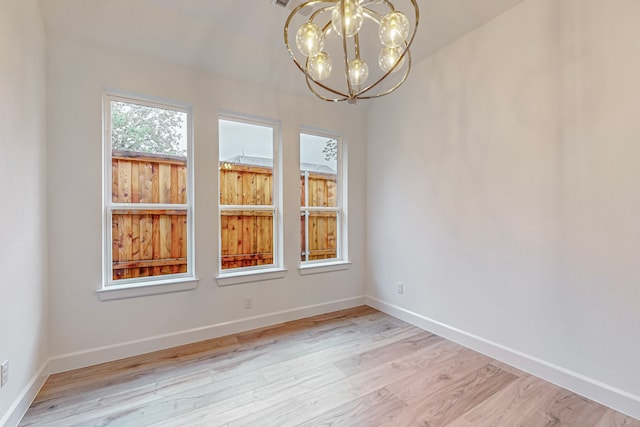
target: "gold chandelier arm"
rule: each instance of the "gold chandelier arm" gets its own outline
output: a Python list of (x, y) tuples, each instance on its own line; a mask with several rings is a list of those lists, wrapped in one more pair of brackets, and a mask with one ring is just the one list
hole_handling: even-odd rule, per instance
[(378, 4), (382, 3), (386, 4), (389, 8), (391, 12), (395, 11), (395, 6), (388, 0), (365, 0), (360, 3), (363, 7), (370, 4)]
[(382, 17), (382, 15), (368, 8), (363, 8), (364, 10), (364, 16), (370, 19), (379, 25), (381, 21)]
[(315, 89), (312, 84), (313, 83), (333, 92), (333, 90), (327, 88), (323, 85), (315, 81), (309, 76), (307, 76), (306, 81), (307, 85), (309, 89), (315, 96), (324, 101), (333, 102), (340, 102), (348, 100), (348, 96), (343, 94), (339, 94), (342, 98), (329, 98), (324, 96), (317, 91)]
[[(395, 64), (377, 80), (364, 88), (356, 95), (359, 97), (363, 94), (369, 91), (375, 87), (389, 76), (398, 66), (402, 62), (402, 58), (407, 57), (408, 59), (408, 65), (404, 77), (399, 84), (402, 84), (408, 75), (411, 68), (411, 56), (410, 51), (407, 43), (402, 55), (397, 59)], [(398, 85), (393, 87), (396, 88), (400, 86)]]
[(330, 32), (332, 28), (331, 21), (329, 21), (322, 27), (322, 31), (325, 36), (326, 37)]
[(345, 17), (346, 13), (346, 7), (345, 0), (340, 0), (341, 14), (342, 42), (344, 55), (345, 69), (344, 67), (348, 91), (349, 95), (348, 94), (349, 100), (354, 99), (354, 93), (349, 76), (349, 63), (347, 45), (347, 41), (346, 30), (347, 30)]
[(339, 91), (329, 87), (320, 82), (315, 80), (309, 73), (303, 70), (304, 73), (307, 79), (307, 81), (311, 81), (318, 86), (326, 90), (339, 96), (347, 97), (348, 95), (345, 94)]
[(340, 96), (347, 97), (347, 95), (341, 92), (331, 88), (317, 81), (307, 72), (306, 67), (303, 67), (298, 61), (292, 53), (292, 59), (295, 64), (302, 73), (306, 76), (307, 80), (310, 80), (317, 85), (330, 92)]
[(384, 92), (379, 93), (374, 95), (364, 96), (360, 96), (384, 79), (382, 78), (373, 85), (360, 92), (358, 95), (358, 99), (372, 99), (380, 97), (388, 94), (394, 91), (402, 85), (406, 80), (410, 72), (412, 63), (411, 55), (409, 51), (407, 51), (407, 57), (408, 65), (406, 70), (401, 80), (398, 82), (391, 88)]
[[(309, 20), (311, 22), (316, 19), (317, 16), (336, 6), (326, 6), (315, 11), (310, 15)], [(330, 2), (332, 3), (336, 3), (340, 0), (334, 0)]]

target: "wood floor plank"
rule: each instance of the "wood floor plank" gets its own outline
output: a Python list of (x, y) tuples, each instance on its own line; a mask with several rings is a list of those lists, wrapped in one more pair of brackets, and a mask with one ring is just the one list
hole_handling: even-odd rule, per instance
[(410, 354), (418, 350), (429, 346), (443, 340), (442, 338), (429, 332), (422, 332), (400, 341), (395, 341), (386, 345), (364, 352), (350, 356), (342, 360), (335, 362), (335, 365), (347, 375), (352, 375), (396, 359), (403, 356)]
[[(190, 426), (201, 425), (222, 425), (233, 420), (254, 414), (295, 398), (306, 393), (320, 388), (344, 378), (344, 374), (336, 368), (323, 366), (300, 375), (265, 385), (208, 405), (198, 410), (182, 414), (178, 413), (157, 422), (154, 426), (186, 425)], [(155, 420), (145, 420), (155, 422)]]
[(596, 425), (603, 417), (607, 408), (601, 405), (563, 389), (561, 389), (556, 394), (554, 398), (545, 406), (540, 407), (534, 414), (524, 421), (524, 424), (531, 427), (537, 427), (554, 426), (563, 427), (567, 426), (579, 427), (587, 425)]
[(63, 419), (65, 423), (74, 424), (99, 416), (105, 416), (113, 412), (113, 407), (122, 410), (126, 410), (137, 405), (145, 405), (153, 401), (171, 396), (192, 388), (202, 386), (211, 387), (212, 379), (211, 373), (205, 370), (181, 377), (146, 385), (141, 387), (123, 388), (117, 392), (104, 395), (98, 399), (91, 399), (87, 400), (79, 398), (75, 400), (70, 400), (60, 405), (50, 406), (38, 405), (32, 408), (29, 419), (24, 425), (47, 425), (43, 422), (61, 423)]
[(503, 389), (447, 425), (449, 427), (505, 426), (513, 426), (524, 425), (523, 421), (531, 416), (538, 408), (547, 406), (557, 392), (557, 387), (533, 377), (528, 377), (516, 380)]
[(607, 409), (601, 420), (599, 421), (595, 427), (640, 427), (640, 421), (616, 411), (612, 409)]
[(458, 347), (453, 349), (449, 356), (444, 358), (437, 363), (433, 363), (409, 377), (405, 379), (400, 379), (388, 385), (389, 390), (401, 399), (410, 405), (423, 400), (432, 394), (438, 393), (440, 390), (463, 379), (469, 375), (474, 373), (490, 363), (491, 359), (483, 355), (463, 347)]
[(396, 330), (382, 332), (374, 336), (356, 340), (337, 346), (281, 361), (261, 369), (262, 374), (270, 381), (276, 381), (281, 378), (286, 378), (292, 374), (303, 373), (307, 370), (320, 364), (325, 364), (332, 363), (350, 356), (355, 353), (360, 353), (384, 346), (388, 344), (412, 337), (422, 332), (419, 328), (411, 327), (401, 331), (394, 331)]
[(250, 374), (230, 378), (226, 380), (211, 382), (203, 385), (190, 387), (175, 393), (157, 393), (145, 400), (141, 399), (133, 399), (116, 406), (112, 406), (109, 411), (94, 410), (83, 414), (75, 414), (68, 419), (75, 422), (82, 421), (79, 425), (94, 426), (92, 425), (127, 426), (138, 426), (175, 418), (182, 414), (188, 413), (218, 402), (233, 399), (240, 394), (251, 392), (267, 383), (260, 374), (255, 372)]
[(397, 426), (423, 426), (436, 427), (445, 426), (464, 414), (516, 380), (516, 376), (500, 369), (488, 363), (483, 367), (470, 373), (459, 380), (452, 381), (442, 387), (425, 388), (419, 398), (412, 399), (412, 403), (398, 416), (381, 425), (390, 427)]
[(363, 427), (374, 426), (379, 426), (387, 421), (391, 421), (408, 406), (385, 388), (381, 388), (360, 398), (346, 403), (323, 413), (299, 425), (299, 427), (332, 426), (359, 426)]
[(523, 426), (640, 427), (640, 422), (511, 367), (368, 307), (359, 307), (138, 356), (51, 376), (21, 421), (20, 426), (88, 427), (93, 426), (129, 427), (148, 426), (317, 426), (449, 426), (500, 427)]

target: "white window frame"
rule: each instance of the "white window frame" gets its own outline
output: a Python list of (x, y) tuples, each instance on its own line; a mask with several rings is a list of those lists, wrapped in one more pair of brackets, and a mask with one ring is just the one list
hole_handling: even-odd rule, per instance
[[(299, 270), (301, 275), (320, 273), (348, 269), (351, 264), (348, 257), (348, 217), (347, 212), (348, 200), (347, 181), (348, 183), (347, 154), (346, 145), (342, 136), (336, 133), (310, 128), (301, 128), (299, 134), (299, 146), (302, 142), (301, 135), (306, 134), (336, 140), (337, 144), (336, 190), (337, 194), (337, 207), (314, 207), (308, 206), (308, 200), (304, 200), (306, 206), (300, 206), (300, 217), (305, 216), (305, 238), (306, 246), (305, 251), (308, 255), (308, 220), (310, 212), (335, 212), (337, 216), (337, 246), (337, 258), (300, 261)], [(299, 160), (298, 180), (303, 171)], [(308, 193), (308, 184), (305, 183), (305, 197)]]
[[(222, 286), (281, 278), (285, 276), (286, 270), (283, 265), (283, 242), (282, 193), (281, 148), (282, 144), (281, 131), (281, 125), (279, 121), (232, 112), (224, 111), (218, 114), (218, 126), (221, 120), (271, 128), (273, 132), (272, 205), (221, 205), (220, 200), (220, 171), (218, 167), (218, 197), (217, 201), (218, 209), (218, 274), (217, 278), (218, 285)], [(268, 211), (273, 213), (273, 264), (242, 267), (222, 270), (222, 229), (221, 224), (223, 211)], [(220, 156), (220, 150), (218, 145), (217, 156), (218, 165), (222, 160)]]
[[(100, 299), (105, 300), (125, 298), (194, 289), (197, 285), (198, 280), (195, 275), (194, 197), (193, 146), (193, 116), (191, 106), (166, 100), (162, 100), (130, 93), (111, 90), (103, 92), (103, 220), (103, 274), (102, 287), (98, 291)], [(112, 152), (111, 129), (111, 101), (122, 102), (177, 111), (187, 113), (187, 204), (120, 203), (113, 203), (112, 196)], [(122, 210), (162, 210), (185, 211), (187, 220), (187, 272), (174, 274), (113, 280), (112, 263), (113, 259), (112, 246), (112, 219), (114, 212)]]

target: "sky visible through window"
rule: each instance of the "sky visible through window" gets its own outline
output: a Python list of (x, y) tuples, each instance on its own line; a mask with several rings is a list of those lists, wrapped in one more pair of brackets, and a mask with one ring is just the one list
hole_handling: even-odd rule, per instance
[[(273, 129), (269, 127), (225, 120), (219, 120), (220, 161), (230, 160), (237, 156), (259, 157), (273, 159)], [(337, 159), (326, 159), (326, 155), (323, 151), (330, 137), (305, 134), (301, 134), (301, 149), (300, 158), (302, 163), (306, 163), (329, 166), (335, 171), (337, 164)]]

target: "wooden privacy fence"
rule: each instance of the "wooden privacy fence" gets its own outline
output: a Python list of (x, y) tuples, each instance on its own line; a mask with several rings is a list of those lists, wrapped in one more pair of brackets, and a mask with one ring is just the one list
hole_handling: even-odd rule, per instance
[[(273, 211), (252, 209), (252, 205), (271, 205), (273, 182), (271, 168), (237, 163), (220, 162), (220, 205), (244, 205), (242, 210), (221, 210), (221, 269), (273, 264)], [(112, 216), (112, 265), (113, 280), (187, 272), (187, 210), (139, 209), (129, 207), (125, 209), (114, 208)], [(182, 204), (187, 202), (187, 171), (185, 158), (114, 150), (112, 157), (112, 199), (113, 203)], [(305, 233), (305, 216), (301, 215), (301, 259), (305, 260), (306, 240), (308, 235), (308, 260), (333, 258), (337, 257), (337, 215), (333, 212), (311, 212), (309, 216), (307, 233)], [(334, 174), (307, 172), (307, 177), (301, 174), (301, 206), (304, 206), (306, 190), (310, 206), (335, 206), (337, 194)]]
[[(126, 208), (112, 210), (112, 276), (114, 280), (120, 279), (181, 273), (187, 271), (187, 221), (186, 210), (147, 209)], [(151, 154), (114, 151), (112, 155), (112, 199), (113, 203), (150, 204), (183, 204), (187, 202), (187, 188), (186, 159), (182, 157), (162, 156)]]
[[(220, 205), (242, 205), (248, 208), (243, 210), (221, 210), (221, 245), (222, 269), (261, 265), (273, 264), (273, 213), (269, 211), (261, 211), (251, 210), (251, 205), (272, 205), (272, 171), (270, 167), (227, 162), (220, 162)], [(305, 231), (305, 216), (301, 215), (301, 260), (329, 259), (337, 257), (337, 215), (332, 212), (311, 212), (308, 218), (308, 235)], [(305, 193), (308, 189), (308, 200), (309, 206), (333, 207), (337, 204), (336, 175), (317, 172), (304, 172), (300, 176), (301, 206), (305, 206)], [(309, 242), (307, 257), (305, 257), (307, 235)]]
[[(337, 214), (333, 212), (306, 212), (302, 210), (301, 215), (301, 260), (306, 261), (337, 258)], [(337, 207), (337, 197), (336, 174), (305, 171), (301, 173), (301, 194), (300, 205), (315, 207)], [(305, 216), (309, 217), (307, 222)], [(307, 233), (304, 232), (307, 227)], [(308, 247), (306, 242), (308, 238)]]
[(247, 207), (242, 210), (221, 210), (220, 226), (221, 230), (221, 269), (239, 268), (241, 267), (273, 264), (273, 211), (265, 211), (251, 210), (251, 206), (262, 205), (269, 205), (273, 204), (272, 193), (272, 168), (260, 166), (226, 162), (221, 162), (219, 180), (220, 196), (219, 201), (221, 206), (228, 205), (242, 205)]

